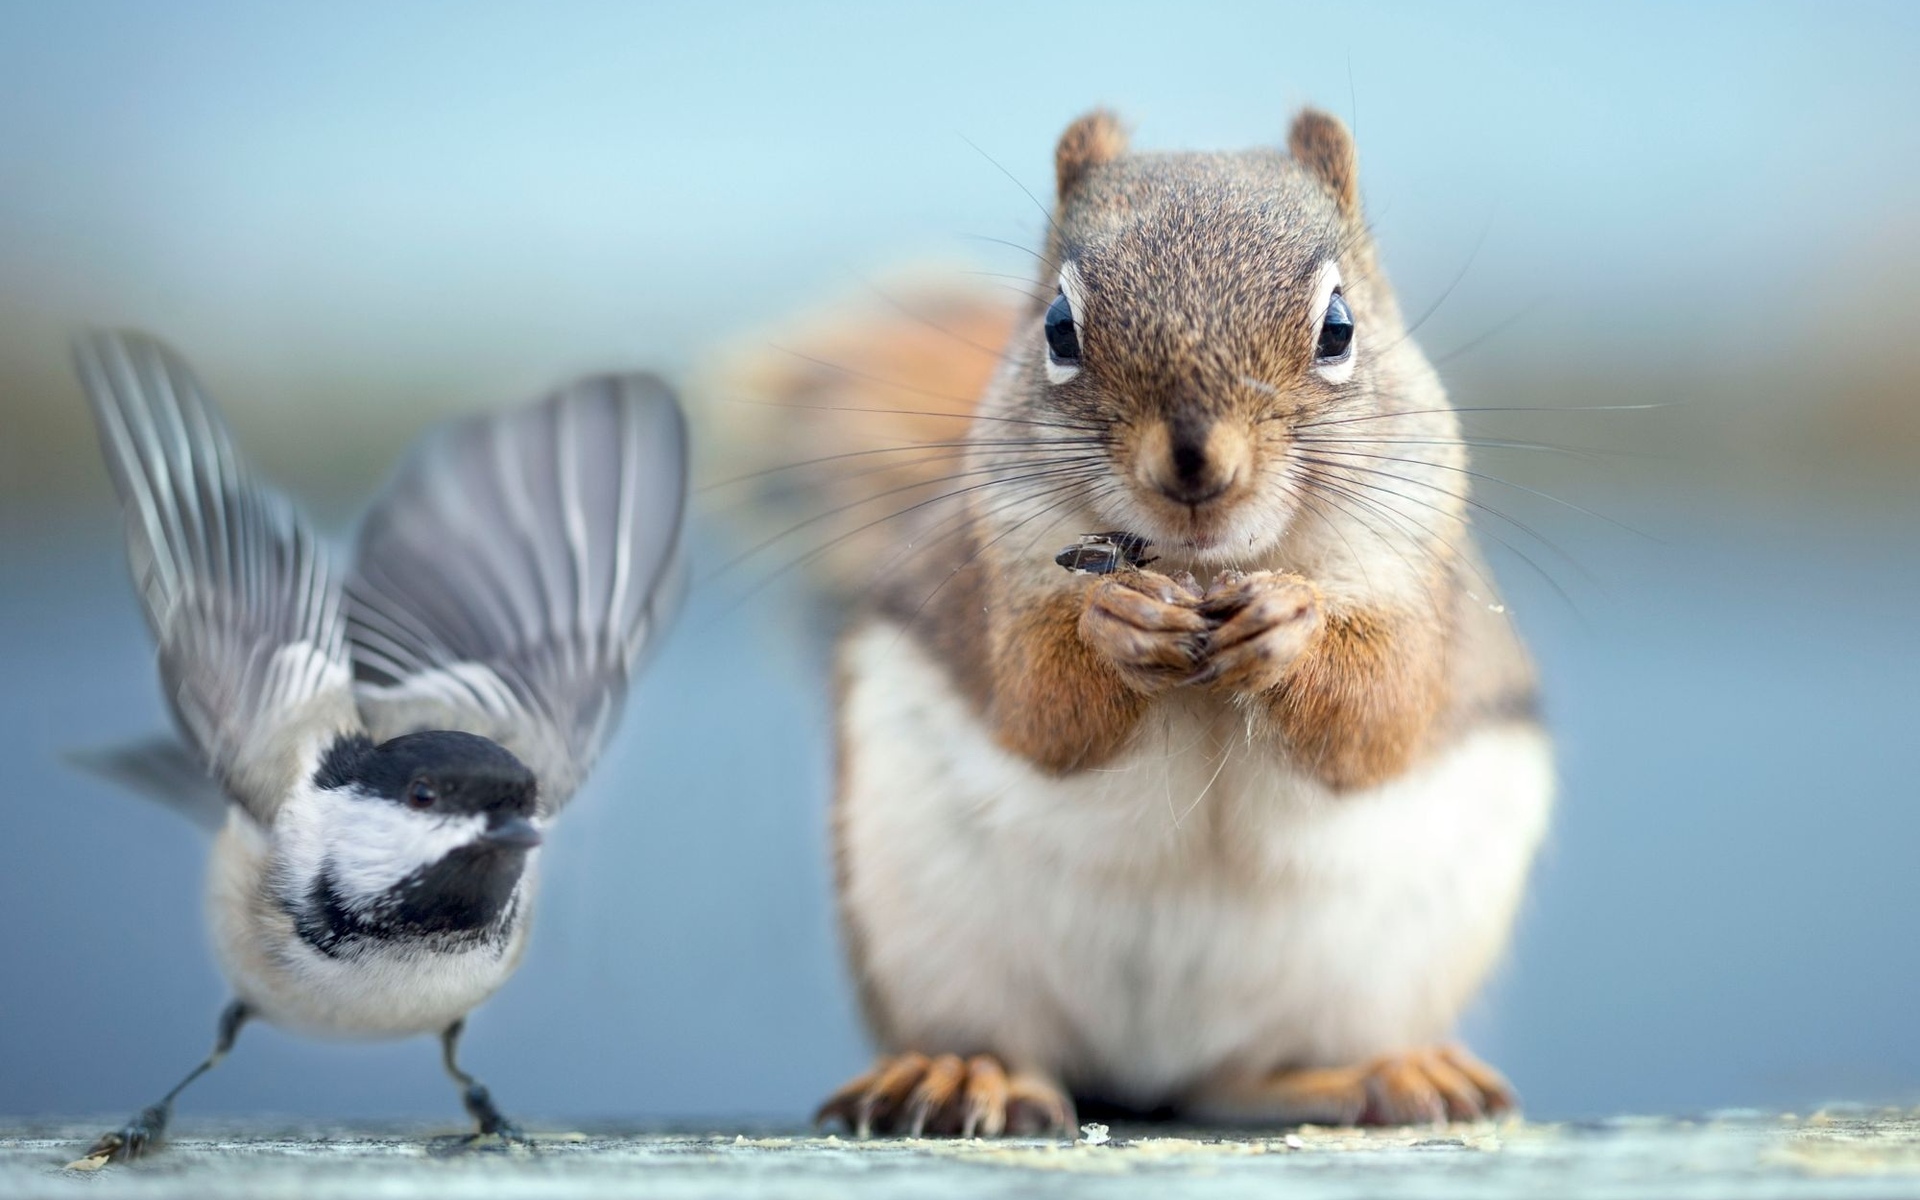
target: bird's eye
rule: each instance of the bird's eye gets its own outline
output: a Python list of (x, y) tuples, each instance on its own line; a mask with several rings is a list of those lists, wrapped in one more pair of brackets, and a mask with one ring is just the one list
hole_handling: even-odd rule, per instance
[(1081, 355), (1081, 349), (1071, 305), (1063, 290), (1046, 310), (1044, 326), (1051, 365), (1067, 368), (1078, 367)]
[(426, 780), (416, 780), (411, 785), (407, 794), (407, 805), (413, 809), (422, 810), (430, 808), (436, 803), (438, 796), (436, 789)]
[(1322, 364), (1337, 363), (1346, 358), (1351, 352), (1354, 329), (1353, 318), (1341, 292), (1336, 289), (1331, 295), (1316, 346), (1316, 362)]

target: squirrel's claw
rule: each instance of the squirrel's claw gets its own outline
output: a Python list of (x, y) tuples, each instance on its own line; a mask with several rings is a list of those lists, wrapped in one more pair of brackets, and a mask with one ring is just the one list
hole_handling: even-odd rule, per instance
[(909, 1052), (883, 1059), (834, 1093), (815, 1113), (816, 1125), (838, 1122), (858, 1138), (878, 1135), (989, 1137), (1001, 1136), (1070, 1135), (1076, 1124), (1072, 1100), (1054, 1082), (1029, 1072), (1008, 1073), (996, 1058), (982, 1054), (965, 1059), (953, 1054), (935, 1056)]

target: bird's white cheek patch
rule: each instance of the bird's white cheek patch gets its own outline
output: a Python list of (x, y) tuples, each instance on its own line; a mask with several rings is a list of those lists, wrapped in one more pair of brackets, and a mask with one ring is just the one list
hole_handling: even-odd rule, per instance
[(349, 905), (374, 899), (411, 874), (434, 863), (474, 839), (484, 830), (485, 816), (478, 814), (443, 816), (412, 811), (385, 800), (357, 794), (353, 790), (307, 788), (290, 798), (276, 823), (282, 861), (295, 880), (309, 881), (324, 867), (331, 873), (336, 889)]

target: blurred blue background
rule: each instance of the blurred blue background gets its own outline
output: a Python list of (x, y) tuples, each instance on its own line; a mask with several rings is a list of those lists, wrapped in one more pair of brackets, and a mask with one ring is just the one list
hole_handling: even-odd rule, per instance
[[(1920, 805), (1912, 764), (1920, 601), (1920, 9), (1906, 5), (1053, 5), (605, 6), (127, 4), (5, 4), (0, 54), (0, 678), (0, 806), (0, 1113), (121, 1113), (150, 1100), (203, 1052), (223, 996), (199, 923), (199, 837), (169, 814), (60, 767), (59, 751), (153, 732), (165, 720), (66, 340), (89, 324), (149, 327), (191, 356), (259, 462), (331, 523), (343, 523), (415, 429), (447, 412), (517, 401), (582, 370), (646, 364), (680, 378), (783, 318), (911, 265), (1024, 275), (1042, 220), (1014, 179), (1044, 197), (1059, 128), (1095, 102), (1118, 107), (1147, 147), (1279, 142), (1295, 106), (1328, 106), (1356, 128), (1369, 207), (1402, 300), (1462, 406), (1565, 406), (1569, 411), (1475, 417), (1479, 432), (1548, 439), (1595, 455), (1488, 454), (1479, 469), (1633, 524), (1643, 537), (1490, 482), (1481, 496), (1545, 536), (1489, 521), (1511, 605), (1541, 658), (1563, 751), (1564, 801), (1510, 963), (1468, 1025), (1474, 1044), (1515, 1078), (1536, 1116), (1920, 1098), (1920, 950), (1912, 936)], [(469, 1062), (511, 1112), (548, 1119), (798, 1117), (866, 1055), (833, 938), (823, 825), (828, 739), (822, 650), (802, 580), (775, 555), (703, 588), (636, 695), (619, 743), (553, 840), (534, 950), (518, 977), (474, 1019)], [(459, 1117), (429, 1043), (330, 1047), (259, 1029), (183, 1103), (185, 1112)], [(729, 512), (704, 505), (693, 545), (707, 573), (732, 555)], [(1571, 411), (1596, 404), (1668, 404), (1641, 414)]]

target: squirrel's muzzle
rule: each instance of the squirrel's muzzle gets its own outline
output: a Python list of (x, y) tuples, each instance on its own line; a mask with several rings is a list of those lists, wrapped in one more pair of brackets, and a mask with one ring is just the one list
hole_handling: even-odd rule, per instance
[(1228, 496), (1251, 472), (1251, 448), (1247, 436), (1229, 420), (1210, 420), (1183, 414), (1146, 427), (1137, 448), (1135, 473), (1140, 483), (1176, 504), (1197, 508)]

